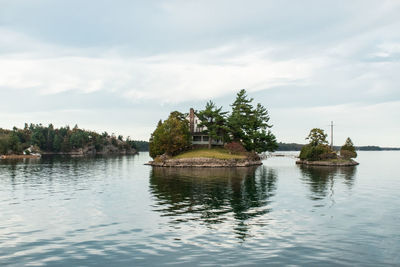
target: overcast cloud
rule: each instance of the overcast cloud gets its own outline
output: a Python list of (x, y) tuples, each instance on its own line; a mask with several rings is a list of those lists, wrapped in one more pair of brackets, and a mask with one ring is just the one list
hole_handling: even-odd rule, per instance
[(147, 140), (158, 120), (166, 118), (171, 110), (187, 111), (191, 107), (201, 109), (209, 98), (228, 109), (237, 91), (246, 88), (250, 95), (269, 109), (274, 132), (279, 141), (305, 143), (304, 139), (311, 128), (318, 127), (328, 130), (328, 125), (332, 119), (336, 125), (335, 143), (342, 144), (347, 136), (351, 137), (356, 145), (400, 146), (400, 1), (392, 0), (382, 1), (262, 1), (116, 1), (58, 1), (0, 0), (0, 128), (23, 127), (24, 122), (42, 123), (46, 124), (52, 122), (57, 126), (78, 124), (82, 128), (119, 133), (132, 138)]

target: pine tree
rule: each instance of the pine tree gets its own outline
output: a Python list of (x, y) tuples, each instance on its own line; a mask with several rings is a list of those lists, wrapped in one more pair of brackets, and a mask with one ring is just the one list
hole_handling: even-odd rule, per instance
[(228, 131), (228, 127), (226, 125), (226, 117), (227, 112), (222, 112), (222, 107), (217, 108), (214, 103), (210, 100), (206, 105), (205, 109), (199, 112), (198, 116), (201, 122), (199, 125), (201, 127), (206, 127), (205, 133), (209, 135), (208, 148), (211, 148), (212, 140), (215, 140), (219, 138), (225, 139), (226, 134), (224, 134)]
[(273, 126), (268, 123), (270, 118), (267, 109), (259, 103), (255, 108), (252, 105), (253, 98), (248, 98), (244, 89), (243, 89), (238, 93), (234, 102), (231, 106), (232, 108), (232, 112), (228, 119), (228, 127), (233, 140), (237, 142), (241, 142), (247, 150), (260, 153), (266, 151), (273, 151), (277, 149), (277, 145), (276, 138), (269, 129)]

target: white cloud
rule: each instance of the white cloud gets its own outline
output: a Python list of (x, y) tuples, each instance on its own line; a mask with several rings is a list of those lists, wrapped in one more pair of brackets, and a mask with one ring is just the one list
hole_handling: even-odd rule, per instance
[(249, 50), (245, 45), (226, 45), (212, 49), (183, 53), (171, 53), (145, 57), (124, 57), (109, 53), (103, 53), (93, 57), (82, 56), (48, 55), (44, 52), (44, 56), (40, 58), (40, 53), (45, 51), (36, 43), (37, 51), (26, 53), (0, 56), (0, 87), (11, 88), (27, 88), (44, 95), (49, 94), (55, 94), (71, 90), (79, 91), (84, 93), (102, 90), (109, 90), (133, 100), (142, 99), (164, 102), (179, 102), (196, 99), (210, 99), (245, 88), (252, 92), (282, 85), (306, 83), (319, 63), (317, 59), (299, 59), (273, 60), (268, 56), (274, 48), (268, 47)]
[[(10, 124), (28, 121), (81, 122), (97, 129), (126, 128), (126, 121), (115, 122), (116, 117), (141, 115), (131, 119), (137, 128), (126, 129), (149, 135), (151, 127), (156, 120), (167, 116), (167, 108), (183, 110), (209, 99), (221, 100), (227, 109), (227, 96), (233, 96), (238, 89), (245, 88), (270, 108), (275, 131), (280, 140), (304, 142), (303, 138), (312, 127), (323, 127), (333, 120), (338, 124), (338, 135), (342, 126), (357, 144), (400, 145), (394, 133), (398, 132), (398, 110), (400, 76), (399, 1), (356, 1), (345, 4), (333, 1), (319, 5), (312, 1), (293, 3), (270, 1), (212, 1), (206, 2), (177, 0), (162, 3), (154, 2), (97, 3), (94, 11), (92, 2), (73, 1), (49, 4), (21, 2), (8, 4), (8, 8), (0, 10), (3, 25), (0, 29), (0, 97), (8, 99), (2, 103), (1, 111), (7, 111), (21, 104), (21, 98), (30, 95), (46, 113), (30, 113), (35, 106), (26, 100), (19, 114), (4, 114), (1, 121)], [(137, 122), (142, 114), (149, 122)], [(111, 115), (110, 109), (123, 107)], [(62, 112), (76, 107), (77, 112)], [(157, 114), (149, 115), (151, 109)], [(75, 12), (78, 6), (81, 12)]]

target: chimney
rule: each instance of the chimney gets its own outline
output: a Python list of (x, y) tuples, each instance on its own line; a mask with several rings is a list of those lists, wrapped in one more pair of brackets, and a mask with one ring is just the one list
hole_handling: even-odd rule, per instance
[(193, 133), (194, 131), (194, 109), (192, 108), (190, 108), (189, 116), (190, 128), (190, 132)]

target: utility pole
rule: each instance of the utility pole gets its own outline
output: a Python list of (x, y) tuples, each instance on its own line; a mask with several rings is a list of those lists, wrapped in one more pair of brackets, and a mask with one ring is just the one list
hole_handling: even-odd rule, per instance
[(333, 151), (333, 127), (334, 125), (332, 120), (331, 122), (331, 126), (330, 124), (331, 130), (331, 148)]

